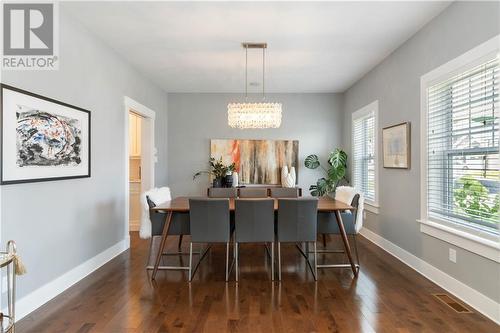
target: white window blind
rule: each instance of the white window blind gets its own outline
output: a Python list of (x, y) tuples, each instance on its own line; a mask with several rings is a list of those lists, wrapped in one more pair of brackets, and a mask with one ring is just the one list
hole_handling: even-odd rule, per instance
[(427, 211), (429, 217), (455, 223), (465, 224), (479, 228), (497, 232), (499, 223), (500, 185), (499, 134), (499, 59), (495, 58), (449, 79), (429, 87), (427, 93)]
[(375, 170), (376, 166), (375, 159), (375, 120), (376, 114), (374, 110), (357, 117), (353, 117), (352, 129), (353, 151), (353, 185), (358, 189), (364, 193), (365, 200), (372, 203), (376, 203), (376, 174)]

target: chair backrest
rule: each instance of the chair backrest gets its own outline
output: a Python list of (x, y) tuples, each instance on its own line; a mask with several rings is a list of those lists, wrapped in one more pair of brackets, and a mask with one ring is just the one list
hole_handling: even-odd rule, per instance
[(274, 199), (267, 198), (265, 199), (235, 199), (235, 236), (236, 242), (274, 242)]
[(351, 213), (353, 214), (354, 233), (358, 233), (362, 227), (362, 222), (363, 224), (362, 217), (362, 213), (363, 205), (361, 202), (361, 196), (358, 192), (353, 198), (351, 204), (352, 208), (353, 207), (357, 209)]
[[(167, 216), (167, 212), (154, 211), (150, 209), (156, 207), (156, 204), (152, 201), (150, 197), (146, 195), (146, 199), (150, 210), (149, 212), (152, 230), (151, 236), (155, 236), (162, 235), (164, 226)], [(190, 235), (190, 225), (189, 214), (185, 213), (173, 213), (171, 221), (169, 231), (169, 235)]]
[(163, 230), (164, 225), (166, 216), (166, 213), (161, 213), (150, 209), (156, 207), (156, 204), (151, 200), (149, 196), (145, 196), (149, 207), (150, 208), (149, 213), (151, 223), (152, 231), (151, 235), (153, 236), (157, 235), (161, 235)]
[(278, 199), (278, 241), (283, 242), (296, 242), (307, 241), (309, 242), (316, 241), (317, 235), (317, 214), (318, 198), (296, 198)]
[(260, 188), (240, 188), (239, 191), (239, 197), (242, 198), (266, 198), (268, 197), (267, 188), (262, 188), (258, 187)]
[(212, 188), (212, 187), (208, 189), (208, 196), (211, 198), (233, 198), (237, 197), (237, 189), (235, 188)]
[(360, 195), (358, 192), (353, 198), (351, 202), (351, 206), (355, 207), (356, 208), (357, 208), (359, 204)]
[(349, 186), (339, 186), (336, 190), (336, 194), (335, 199), (343, 202), (347, 203), (356, 208), (353, 218), (353, 223), (355, 223), (355, 227), (356, 233), (363, 227), (363, 222), (364, 198), (362, 192), (360, 192), (353, 187)]
[(190, 229), (192, 242), (206, 243), (213, 242), (229, 242), (230, 236), (230, 222), (229, 199), (217, 198), (189, 198), (190, 222)]
[(271, 188), (271, 197), (276, 198), (295, 198), (299, 197), (299, 189), (294, 187), (294, 188), (275, 187), (277, 188)]

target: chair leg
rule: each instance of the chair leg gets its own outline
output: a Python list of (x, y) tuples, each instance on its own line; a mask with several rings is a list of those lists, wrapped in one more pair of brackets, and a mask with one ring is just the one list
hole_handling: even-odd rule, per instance
[(272, 242), (271, 245), (272, 246), (271, 249), (271, 267), (272, 281), (276, 280), (275, 279), (274, 268), (274, 242)]
[(179, 237), (178, 246), (178, 250), (180, 251), (182, 244), (183, 235), (180, 235)]
[(193, 244), (194, 243), (190, 242), (190, 246), (189, 259), (189, 271), (188, 269), (189, 280), (191, 283), (192, 279), (192, 258), (193, 248)]
[(150, 242), (149, 249), (146, 266), (146, 271), (148, 270), (147, 267), (150, 266), (151, 258), (152, 249), (153, 241), (153, 237), (151, 237)]
[(357, 244), (356, 239), (356, 237), (357, 239), (356, 234), (351, 235), (353, 236), (353, 241), (354, 247), (356, 258), (356, 260), (359, 267), (360, 265), (360, 263), (359, 258)]
[(226, 283), (228, 281), (229, 271), (229, 247), (230, 243), (228, 241), (226, 244), (226, 265), (225, 269), (226, 271), (225, 275), (225, 279)]
[(234, 243), (234, 247), (235, 265), (235, 278), (236, 282), (238, 282), (239, 276), (239, 260), (238, 243), (236, 242)]
[(316, 282), (317, 280), (317, 243), (315, 240), (314, 245), (314, 269), (315, 273), (314, 276)]
[(278, 246), (278, 280), (281, 281), (281, 254), (280, 247), (280, 243), (279, 241), (277, 242)]
[(323, 246), (323, 248), (326, 248), (326, 234), (322, 234)]
[(271, 280), (274, 281), (274, 242), (271, 242)]

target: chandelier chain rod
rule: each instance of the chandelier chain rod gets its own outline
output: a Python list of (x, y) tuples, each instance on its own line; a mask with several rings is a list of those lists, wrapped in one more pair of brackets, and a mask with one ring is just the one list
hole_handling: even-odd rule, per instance
[[(282, 103), (272, 103), (266, 102), (265, 80), (266, 70), (266, 43), (242, 43), (245, 48), (245, 92), (246, 102), (242, 103), (228, 103), (228, 125), (233, 128), (245, 129), (256, 128), (262, 129), (271, 128), (280, 128), (282, 117)], [(248, 99), (249, 84), (248, 82), (248, 48), (262, 48), (262, 102), (250, 103)]]
[(247, 80), (248, 72), (248, 45), (246, 45), (245, 48), (245, 100), (248, 101), (248, 84)]
[(262, 60), (263, 66), (262, 75), (263, 79), (262, 84), (262, 88), (263, 100), (265, 100), (265, 48), (262, 49), (263, 53), (263, 62)]

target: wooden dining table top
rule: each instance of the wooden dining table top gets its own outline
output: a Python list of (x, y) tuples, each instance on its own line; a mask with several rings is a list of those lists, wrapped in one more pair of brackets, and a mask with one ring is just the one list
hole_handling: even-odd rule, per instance
[[(179, 212), (189, 212), (189, 198), (208, 198), (202, 196), (192, 197), (183, 196), (179, 197), (176, 197), (169, 201), (163, 203), (151, 209), (156, 211)], [(349, 210), (353, 211), (356, 209), (350, 205), (334, 199), (329, 197), (319, 197), (318, 200), (318, 212), (331, 212)], [(229, 198), (229, 205), (230, 211), (234, 211), (235, 207), (235, 198)], [(274, 210), (278, 210), (278, 199), (274, 199)], [(243, 200), (253, 200), (251, 199), (240, 199)]]

